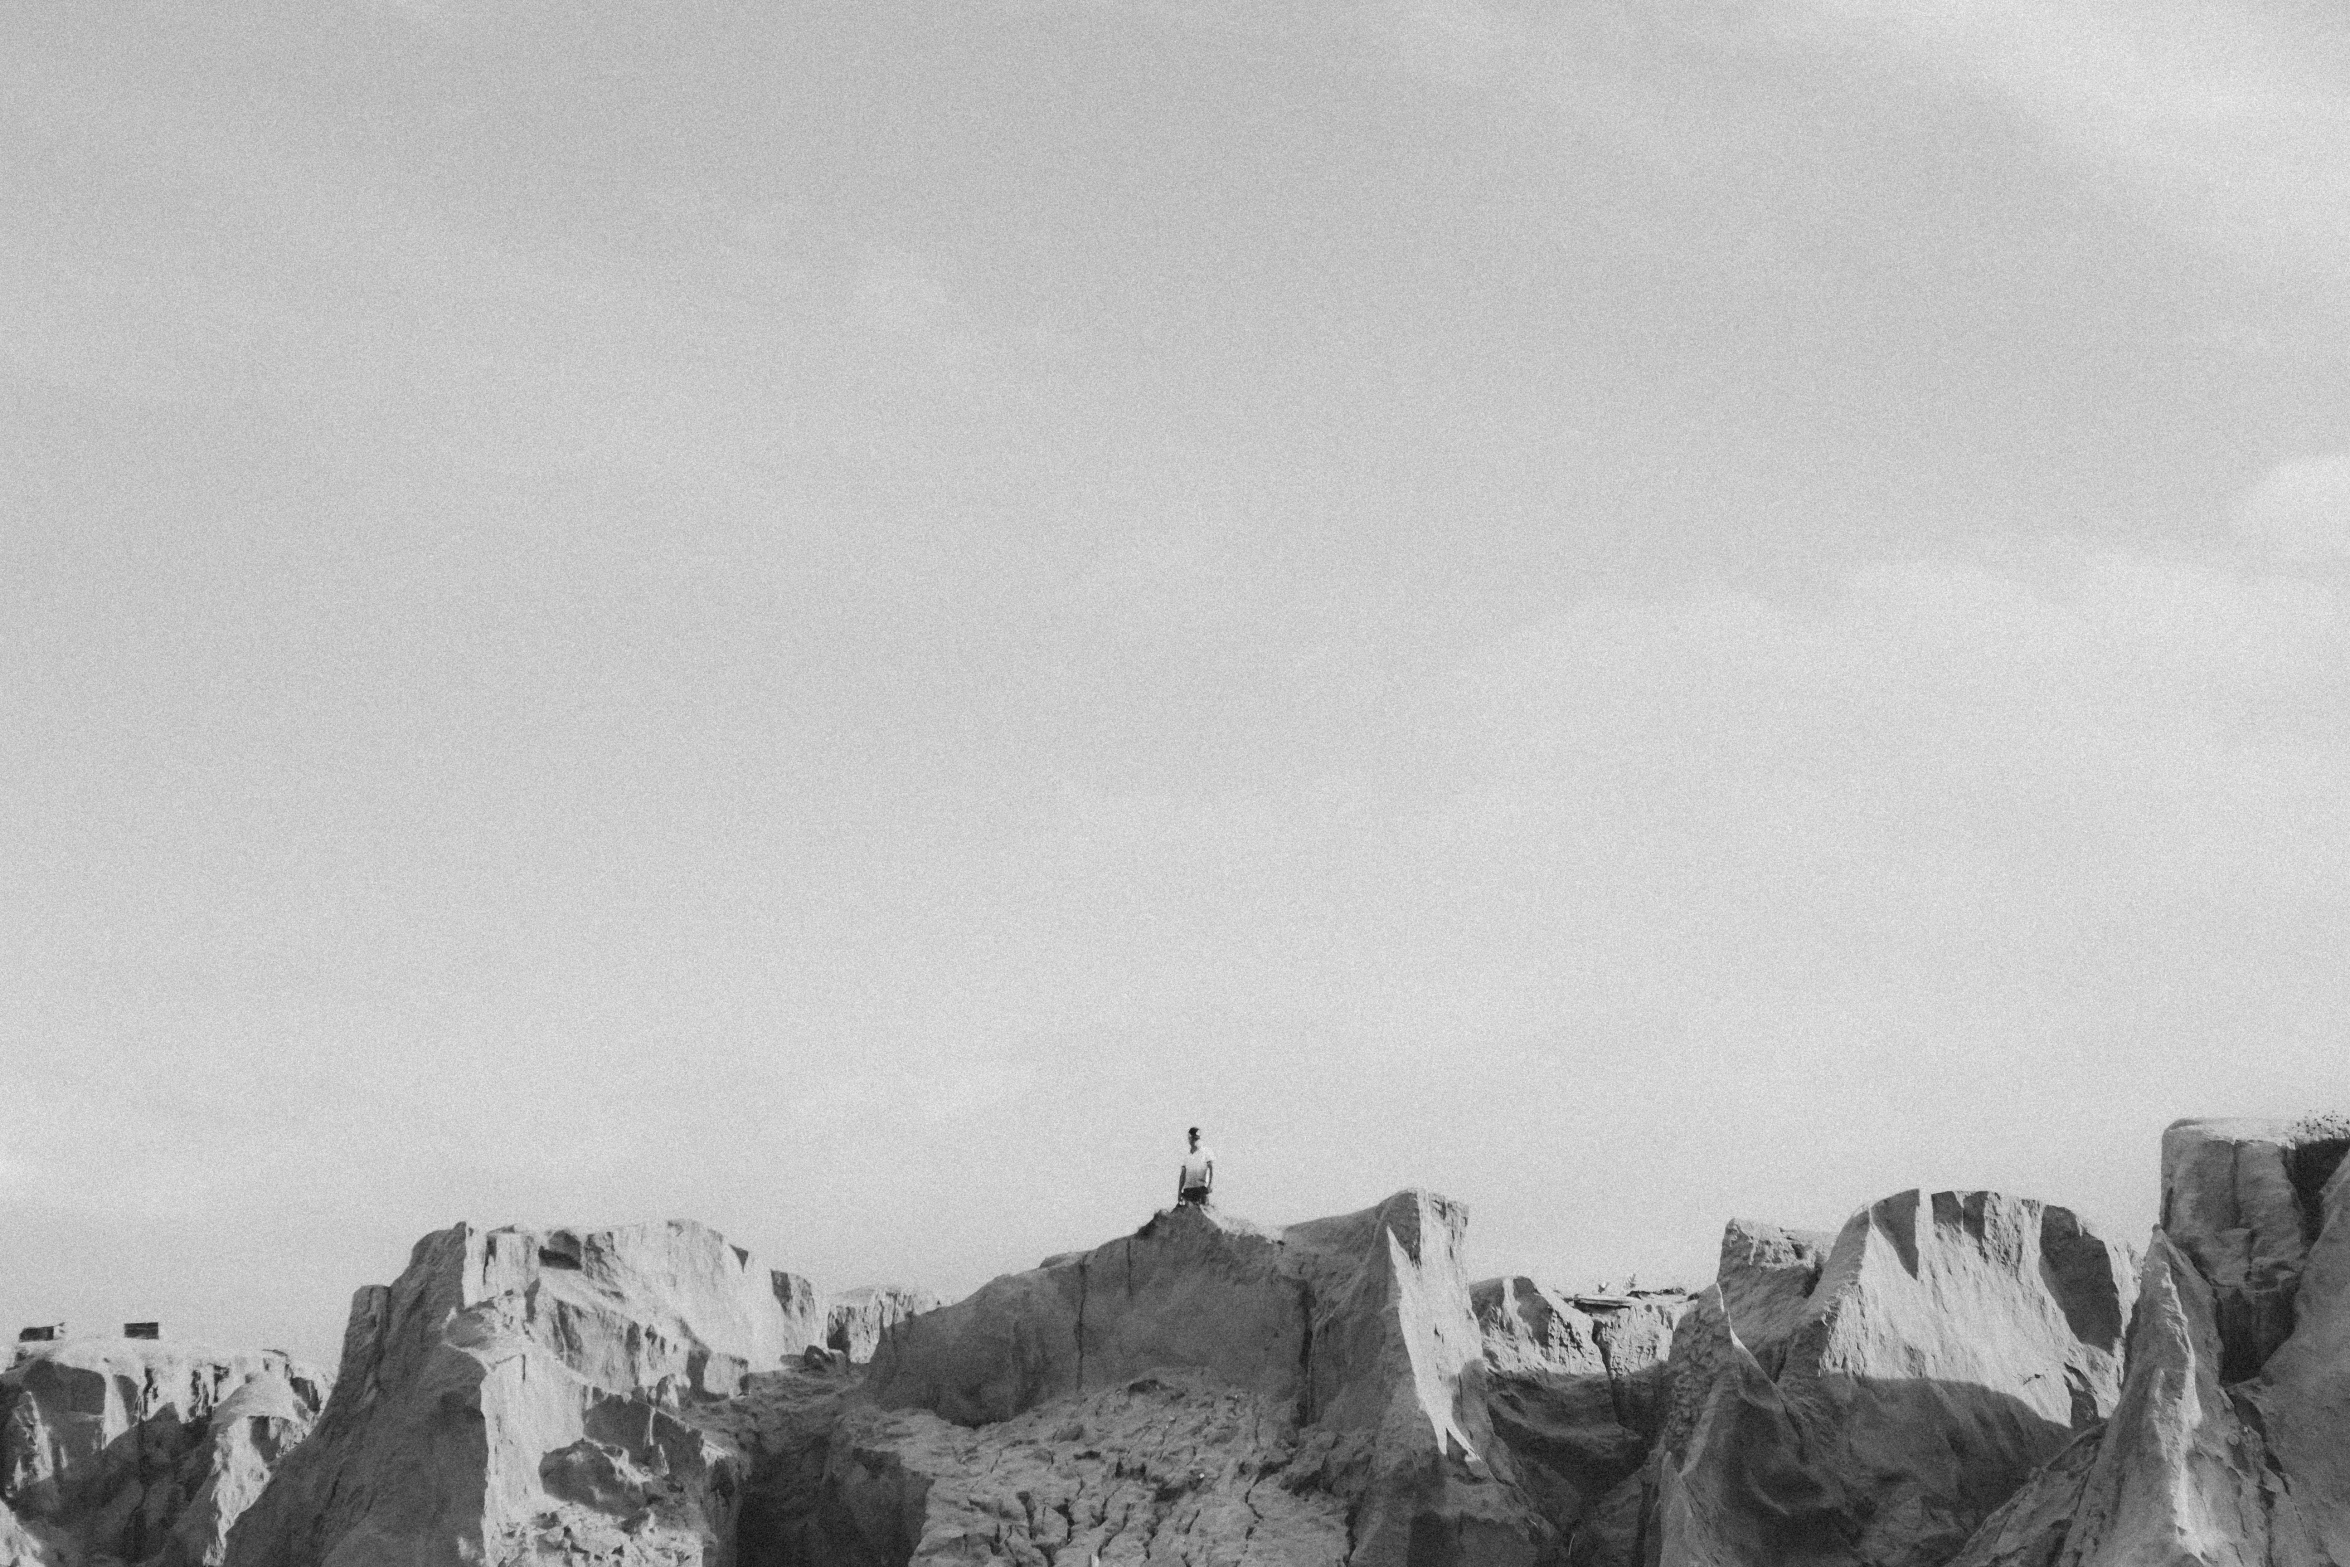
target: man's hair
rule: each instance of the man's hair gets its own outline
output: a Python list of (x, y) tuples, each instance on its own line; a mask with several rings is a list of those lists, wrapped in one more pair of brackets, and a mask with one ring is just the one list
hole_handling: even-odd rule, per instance
[(1200, 1127), (1195, 1126), (1188, 1128), (1187, 1135), (1195, 1138), (1200, 1132)]

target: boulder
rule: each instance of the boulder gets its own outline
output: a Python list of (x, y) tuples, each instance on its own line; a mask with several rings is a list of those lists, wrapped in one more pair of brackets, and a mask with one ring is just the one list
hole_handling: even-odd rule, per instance
[(0, 1538), (37, 1538), (68, 1554), (177, 1567), (211, 1567), (221, 1561), (224, 1532), (315, 1420), (329, 1384), (326, 1375), (275, 1351), (221, 1351), (181, 1342), (106, 1336), (26, 1343), (0, 1380), (0, 1498), (16, 1517)]
[[(1358, 1213), (1272, 1230), (1192, 1205), (1160, 1213), (1133, 1235), (993, 1281), (965, 1301), (908, 1319), (882, 1337), (867, 1387), (881, 1411), (927, 1411), (953, 1424), (980, 1429), (1144, 1383), (1195, 1385), (1248, 1396), (1253, 1443), (1283, 1454), (1284, 1484), (1329, 1493), (1345, 1505), (1349, 1562), (1369, 1567), (1437, 1560), (1514, 1567), (1550, 1558), (1557, 1535), (1517, 1482), (1514, 1458), (1495, 1438), (1485, 1399), (1485, 1348), (1459, 1258), (1465, 1211), (1429, 1192), (1405, 1192)], [(888, 1462), (920, 1469), (895, 1447)]]
[(2185, 1121), (2164, 1134), (2162, 1213), (2143, 1268), (2120, 1401), (2103, 1427), (2051, 1462), (2001, 1514), (1989, 1519), (1958, 1561), (1965, 1567), (2332, 1567), (2350, 1553), (2350, 1259), (2350, 1126), (2339, 1122)]
[(861, 1287), (833, 1295), (828, 1302), (826, 1344), (847, 1357), (850, 1363), (860, 1365), (870, 1362), (884, 1332), (908, 1318), (937, 1308), (942, 1302), (927, 1289), (894, 1286)]
[(2057, 1452), (2116, 1405), (2134, 1259), (2064, 1209), (1987, 1192), (1907, 1192), (1862, 1209), (1824, 1250), (1815, 1236), (1733, 1223), (1725, 1237), (1721, 1277), (1690, 1306), (1673, 1343), (1674, 1403), (1655, 1465), (1657, 1551), (1662, 1563), (1794, 1567), (1940, 1567)]
[(361, 1289), (353, 1302), (337, 1384), (311, 1439), (293, 1453), (231, 1533), (226, 1560), (235, 1567), (427, 1567), (567, 1561), (585, 1554), (616, 1565), (729, 1561), (740, 1458), (725, 1441), (684, 1417), (695, 1405), (736, 1395), (752, 1373), (771, 1370), (823, 1340), (822, 1303), (804, 1280), (772, 1272), (704, 1226), (674, 1222), (596, 1231), (454, 1228), (424, 1238), (397, 1282)]

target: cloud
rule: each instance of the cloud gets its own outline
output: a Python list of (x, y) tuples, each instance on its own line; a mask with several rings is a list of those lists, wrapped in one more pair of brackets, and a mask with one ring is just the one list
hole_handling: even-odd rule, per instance
[(2336, 716), (2350, 698), (2350, 631), (2337, 585), (2226, 559), (2074, 544), (2003, 560), (1993, 553), (1852, 567), (1812, 599), (1723, 592), (1643, 600), (1598, 597), (1492, 640), (1472, 657), (1413, 683), (1408, 753), (1301, 788), (1075, 793), (1044, 893), (1022, 895), (1042, 947), (1079, 942), (1129, 982), (1116, 1000), (1071, 977), (1071, 1012), (1147, 1032), (1157, 1017), (1223, 1015), (1226, 1027), (1347, 1028), (1409, 1054), (1431, 1038), (1480, 1052), (1529, 1035), (1666, 1029), (1737, 1060), (1755, 1035), (1807, 1036), (1821, 1060), (1845, 1059), (1875, 1036), (1940, 1047), (1966, 1039), (2004, 1059), (2038, 1028), (2074, 1030), (2077, 1068), (2090, 1076), (2130, 1006), (2131, 964), (2161, 950), (2206, 990), (2163, 993), (2156, 1036), (2178, 1049), (2197, 1030), (2291, 1010), (2291, 984), (2264, 990), (2248, 965), (2265, 942), (2279, 949), (2270, 979), (2294, 968), (2308, 933), (2334, 921), (2333, 880), (2350, 867), (2350, 748)]
[(2275, 6), (2108, 0), (1974, 0), (1947, 6), (1913, 6), (1894, 0), (1797, 0), (1798, 4), (1903, 41), (1949, 76), (1999, 93), (2055, 139), (2133, 181), (2140, 193), (2216, 238), (2241, 247), (2273, 246), (2280, 238), (2331, 246), (2350, 238), (2350, 82), (2341, 34)]
[(2350, 450), (2288, 461), (2277, 466), (2245, 498), (2234, 517), (2237, 532), (2288, 562), (2336, 561), (2350, 555)]
[[(2333, 715), (2350, 691), (2342, 602), (2332, 587), (2209, 561), (2077, 548), (2023, 563), (1924, 561), (1858, 568), (1811, 606), (1729, 594), (1668, 604), (1594, 603), (1494, 646), (1468, 674), (1462, 707), (1480, 715), (1475, 784), (1429, 820), (1456, 861), (1482, 858), (1522, 921), (1532, 909), (1624, 959), (1591, 979), (1644, 991), (1655, 1007), (1694, 971), (1712, 996), (1740, 995), (1750, 1018), (1811, 1019), (1837, 996), (1871, 1027), (1912, 1031), (1921, 1044), (2061, 1021), (2085, 1040), (2105, 1034), (2125, 998), (2050, 981), (2058, 953), (2107, 969), (2135, 946), (2169, 949), (2187, 973), (2330, 917), (2326, 879), (2350, 865), (2350, 799), (2339, 780), (2350, 759)], [(2169, 1027), (2186, 1032), (2209, 1000), (2179, 997)], [(1511, 865), (1545, 845), (1538, 881)], [(2137, 922), (2125, 937), (2111, 923), (2126, 908)]]
[[(2039, 138), (2136, 208), (2159, 213), (2178, 230), (2230, 249), (2241, 263), (2339, 271), (2338, 247), (2350, 238), (2350, 55), (2339, 32), (2284, 8), (2234, 0), (2203, 6), (2180, 0), (1973, 0), (1924, 7), (1899, 0), (1775, 0), (1729, 9), (1658, 0), (1544, 17), (1510, 0), (1399, 0), (1377, 23), (1402, 65), (1448, 78), (1529, 84), (1612, 126), (1640, 151), (1671, 163), (1733, 156), (1756, 127), (1705, 118), (1725, 90), (1758, 89), (1793, 66), (1829, 69), (1839, 90), (1890, 92), (1906, 117), (1947, 107), (1919, 88), (1919, 69), (2033, 128)], [(1987, 149), (2005, 139), (2006, 125), (1976, 127)]]
[[(1738, 1206), (1831, 1223), (1838, 1205), (1916, 1181), (2002, 1186), (2130, 1218), (2150, 1217), (2136, 1161), (2112, 1154), (2180, 1113), (2294, 1109), (2332, 1078), (2336, 1031), (2350, 1009), (2334, 952), (2350, 931), (2339, 889), (2350, 877), (2350, 629), (2339, 584), (2225, 555), (2070, 543), (1855, 565), (1811, 592), (1594, 596), (1405, 681), (1405, 739), (1359, 770), (1207, 790), (1070, 788), (1048, 843), (955, 874), (1026, 994), (994, 1001), (1043, 1036), (1118, 1041), (1076, 1105), (1039, 1107), (1043, 1135), (1067, 1136), (1175, 1083), (1219, 1120), (1300, 1162), (1279, 1196), (1295, 1212), (1409, 1170), (1470, 1200), (1499, 1256), (1572, 1232), (1583, 1266), (1648, 1267), (1684, 1241), (1693, 1260), (1736, 1185)], [(1819, 1133), (1802, 1169), (1785, 1160), (1787, 1139)], [(1312, 1123), (1289, 1131), (1271, 1111), (1300, 1105)]]

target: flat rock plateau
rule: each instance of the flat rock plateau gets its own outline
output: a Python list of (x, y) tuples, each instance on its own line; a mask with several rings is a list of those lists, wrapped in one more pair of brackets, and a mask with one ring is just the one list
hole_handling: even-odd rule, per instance
[(692, 1222), (546, 1231), (461, 1225), (422, 1238), (398, 1279), (358, 1290), (333, 1373), (276, 1354), (107, 1337), (22, 1344), (0, 1380), (0, 1567), (963, 1567), (1247, 1567), (2350, 1567), (2350, 1122), (2182, 1121), (2162, 1138), (2162, 1218), (2142, 1253), (2048, 1202), (1989, 1192), (1900, 1192), (1864, 1206), (1832, 1235), (1734, 1219), (1705, 1289), (1573, 1296), (1527, 1276), (1470, 1281), (1460, 1261), (1467, 1214), (1441, 1195), (1408, 1190), (1355, 1213), (1273, 1229), (1199, 1206), (1160, 1212), (1132, 1234), (999, 1278), (953, 1304), (898, 1286), (828, 1295)]

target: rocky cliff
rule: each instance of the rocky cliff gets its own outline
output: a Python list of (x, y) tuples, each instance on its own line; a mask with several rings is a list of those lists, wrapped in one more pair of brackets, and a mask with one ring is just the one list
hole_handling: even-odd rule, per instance
[(845, 1356), (853, 1365), (869, 1363), (886, 1331), (909, 1318), (937, 1308), (941, 1302), (930, 1290), (892, 1286), (854, 1288), (831, 1296), (828, 1301), (826, 1345)]
[(2350, 1125), (2185, 1122), (2163, 1139), (2163, 1214), (2144, 1263), (2063, 1208), (1987, 1192), (1902, 1193), (1860, 1210), (1833, 1236), (1734, 1221), (1706, 1290), (1572, 1296), (1520, 1275), (1469, 1284), (1460, 1265), (1466, 1214), (1442, 1196), (1407, 1191), (1360, 1212), (1274, 1229), (1201, 1207), (1164, 1211), (1132, 1234), (995, 1280), (952, 1306), (886, 1287), (829, 1297), (691, 1223), (592, 1231), (455, 1228), (424, 1238), (398, 1281), (358, 1292), (334, 1385), (285, 1359), (112, 1339), (28, 1348), (0, 1382), (0, 1567), (441, 1567), (600, 1562), (615, 1567), (1136, 1567), (2342, 1567), (2350, 1547)]
[(1175, 1375), (1242, 1397), (1252, 1446), (1240, 1475), (1278, 1471), (1291, 1493), (1318, 1492), (1343, 1505), (1347, 1527), (1342, 1560), (1372, 1567), (1434, 1559), (1533, 1564), (1557, 1553), (1556, 1531), (1517, 1482), (1513, 1456), (1495, 1438), (1485, 1395), (1484, 1344), (1458, 1254), (1467, 1218), (1458, 1206), (1428, 1192), (1405, 1192), (1358, 1213), (1272, 1231), (1197, 1206), (1165, 1211), (1133, 1235), (990, 1283), (964, 1302), (909, 1320), (885, 1336), (871, 1367), (869, 1394), (882, 1410), (921, 1410), (978, 1428)]
[(2120, 1398), (2109, 1419), (2050, 1463), (1968, 1546), (1959, 1567), (2334, 1567), (2350, 1559), (2350, 1164), (2350, 1123), (2189, 1121), (2172, 1126), (2163, 1138), (2162, 1215), (2143, 1269)]
[(1740, 1222), (1728, 1227), (1717, 1283), (1696, 1299), (1677, 1332), (1671, 1359), (1674, 1405), (1654, 1468), (1656, 1548), (1663, 1563), (1841, 1567), (1939, 1567), (2056, 1452), (2115, 1406), (2135, 1258), (2062, 1208), (1986, 1192), (1907, 1192), (1864, 1208), (1832, 1240)]
[(848, 1381), (788, 1371), (758, 1379), (732, 1410), (741, 1443), (757, 1457), (741, 1514), (741, 1567), (902, 1567), (908, 1563), (1220, 1563), (1226, 1567), (1337, 1564), (1348, 1557), (1347, 1505), (1326, 1482), (1327, 1446), (1303, 1441), (1295, 1425), (1262, 1399), (1194, 1372), (1171, 1372), (1060, 1399), (985, 1427), (962, 1427), (921, 1409), (879, 1409)]
[(1563, 1296), (1526, 1277), (1486, 1280), (1471, 1291), (1487, 1361), (1487, 1403), (1494, 1430), (1511, 1452), (1528, 1499), (1556, 1529), (1571, 1561), (1596, 1567), (1626, 1567), (1644, 1558), (1644, 1515), (1651, 1497), (1638, 1481), (1667, 1412), (1666, 1360), (1688, 1297), (1678, 1290), (1611, 1296)]
[(0, 1379), (0, 1562), (113, 1560), (165, 1567), (214, 1567), (224, 1559), (227, 1532), (317, 1417), (329, 1382), (323, 1373), (272, 1351), (224, 1352), (176, 1342), (104, 1336), (25, 1346)]
[(571, 1561), (583, 1554), (614, 1563), (727, 1562), (743, 1458), (720, 1437), (679, 1417), (682, 1407), (739, 1395), (752, 1372), (769, 1371), (824, 1339), (823, 1302), (803, 1279), (775, 1273), (701, 1225), (669, 1222), (590, 1232), (456, 1227), (424, 1238), (397, 1282), (361, 1289), (353, 1303), (336, 1388), (315, 1430), (232, 1532), (227, 1559), (235, 1567), (350, 1567)]

